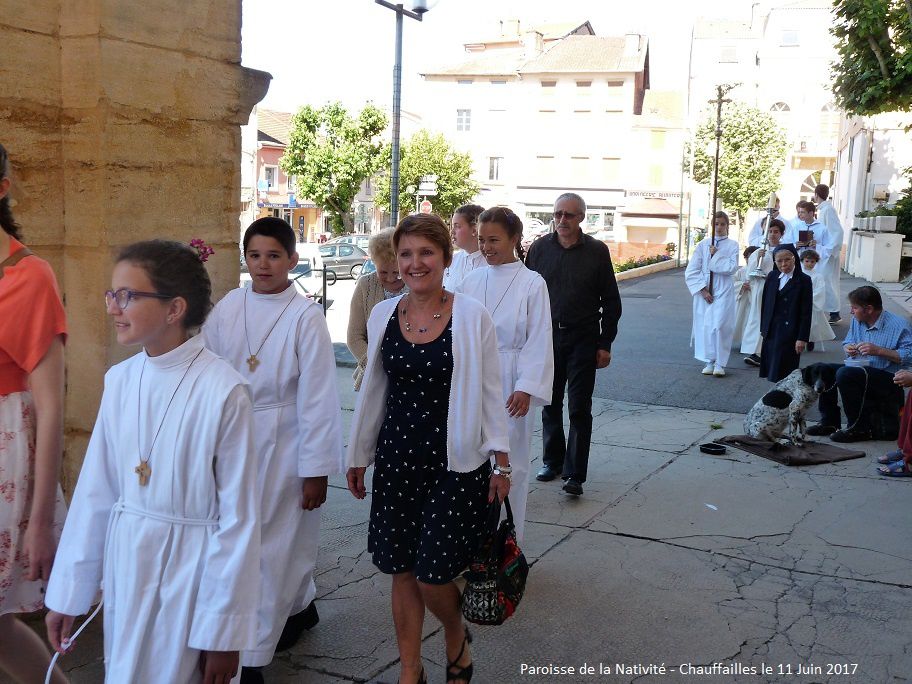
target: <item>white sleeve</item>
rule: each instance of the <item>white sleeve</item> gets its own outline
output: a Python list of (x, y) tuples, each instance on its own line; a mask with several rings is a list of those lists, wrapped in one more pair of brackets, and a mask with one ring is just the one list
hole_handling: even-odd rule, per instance
[(688, 262), (685, 272), (685, 283), (693, 296), (709, 284), (702, 271), (703, 267), (703, 261), (706, 257), (706, 241), (701, 241), (695, 248)]
[(203, 561), (198, 593), (192, 618), (188, 646), (199, 650), (222, 651), (244, 650), (255, 646), (259, 592), (260, 552), (260, 515), (256, 484), (258, 475), (252, 432), (253, 412), (249, 386), (237, 385), (230, 392), (222, 409), (213, 467), (217, 493), (219, 521), (217, 530), (210, 541)]
[(336, 383), (335, 354), (325, 318), (318, 306), (310, 306), (301, 317), (297, 334), (298, 384), (296, 401), (299, 428), (298, 433), (298, 474), (302, 477), (328, 476), (343, 472), (342, 430), (341, 411)]
[(45, 599), (46, 607), (66, 615), (81, 615), (87, 612), (97, 597), (103, 575), (104, 553), (107, 528), (112, 509), (121, 495), (115, 460), (115, 453), (109, 438), (109, 423), (107, 415), (111, 409), (110, 391), (106, 388), (91, 437), (57, 551)]
[(537, 274), (530, 284), (530, 290), (525, 298), (527, 338), (520, 352), (517, 362), (518, 376), (514, 391), (523, 391), (531, 395), (535, 403), (545, 405), (551, 403), (552, 398), (554, 366), (552, 326), (549, 297), (546, 282)]

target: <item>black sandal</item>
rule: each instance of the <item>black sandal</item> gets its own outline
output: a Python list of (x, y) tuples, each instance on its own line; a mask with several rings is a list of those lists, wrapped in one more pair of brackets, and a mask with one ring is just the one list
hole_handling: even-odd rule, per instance
[(458, 664), (464, 653), (467, 644), (472, 644), (472, 636), (467, 626), (465, 626), (465, 634), (460, 651), (456, 658), (452, 661), (448, 661), (447, 666), (446, 677), (447, 681), (455, 680), (469, 683), (472, 677), (474, 664), (473, 662), (464, 667), (460, 667)]

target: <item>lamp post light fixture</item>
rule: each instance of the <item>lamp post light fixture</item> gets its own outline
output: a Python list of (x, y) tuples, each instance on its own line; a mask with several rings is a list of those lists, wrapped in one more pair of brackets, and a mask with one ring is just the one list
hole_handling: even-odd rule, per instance
[(405, 9), (402, 3), (396, 4), (382, 0), (375, 0), (376, 3), (396, 12), (396, 25), (395, 58), (393, 72), (393, 103), (392, 114), (393, 118), (391, 135), (392, 139), (391, 151), (390, 208), (390, 225), (395, 226), (398, 221), (399, 208), (398, 203), (399, 181), (401, 100), (402, 42), (403, 16), (407, 16), (421, 22), (424, 15), (430, 8), (427, 0), (412, 0), (412, 10)]

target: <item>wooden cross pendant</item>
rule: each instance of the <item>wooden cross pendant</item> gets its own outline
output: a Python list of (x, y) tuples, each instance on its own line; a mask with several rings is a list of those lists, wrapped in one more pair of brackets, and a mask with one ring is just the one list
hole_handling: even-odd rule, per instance
[(147, 486), (148, 483), (151, 476), (151, 468), (146, 460), (141, 460), (139, 465), (134, 470), (138, 477), (140, 486)]
[(260, 363), (259, 359), (257, 359), (256, 354), (251, 354), (249, 358), (246, 361), (251, 372), (255, 372), (256, 368)]

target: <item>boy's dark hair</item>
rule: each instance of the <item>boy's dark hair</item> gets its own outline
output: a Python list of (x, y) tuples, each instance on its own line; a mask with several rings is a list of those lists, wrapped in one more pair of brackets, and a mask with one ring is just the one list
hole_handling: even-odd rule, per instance
[(751, 254), (760, 248), (756, 246), (751, 245), (746, 247), (743, 253), (743, 259), (748, 260)]
[(802, 200), (796, 204), (796, 208), (804, 209), (804, 210), (812, 213), (812, 215), (816, 213), (816, 206), (811, 202), (806, 200)]
[(510, 238), (519, 237), (516, 246), (516, 250), (520, 261), (524, 261), (525, 253), (521, 245), (523, 230), (523, 224), (521, 220), (513, 211), (506, 207), (498, 206), (487, 209), (478, 216), (478, 224), (493, 223), (503, 226)]
[(730, 225), (730, 217), (726, 212), (722, 211), (718, 211), (713, 214), (713, 223), (715, 219), (724, 218), (726, 223)]
[(211, 296), (211, 283), (207, 272), (197, 252), (188, 245), (174, 241), (162, 240), (151, 240), (128, 245), (121, 250), (117, 258), (117, 262), (128, 261), (146, 272), (156, 292), (173, 297), (182, 297), (187, 303), (187, 312), (183, 322), (184, 329), (197, 328), (203, 324), (212, 307)]
[(288, 223), (282, 219), (277, 217), (268, 216), (256, 220), (249, 226), (245, 232), (243, 240), (243, 247), (245, 254), (252, 236), (259, 235), (272, 238), (278, 241), (286, 251), (290, 258), (296, 253), (296, 240), (294, 231)]
[(785, 225), (783, 221), (777, 218), (778, 219), (772, 219), (769, 223), (769, 227), (774, 227), (778, 228), (781, 234), (784, 235), (785, 231)]
[[(15, 220), (11, 209), (9, 196), (8, 194), (0, 200), (0, 226), (8, 235), (19, 240), (22, 240), (21, 229)], [(9, 158), (6, 149), (0, 144), (0, 180), (8, 177), (9, 173)]]
[(862, 286), (849, 292), (848, 297), (849, 302), (857, 306), (871, 306), (876, 310), (883, 310), (883, 304), (880, 292), (877, 288), (870, 286)]
[(810, 258), (816, 262), (820, 262), (820, 257), (819, 253), (815, 250), (809, 248), (804, 250), (801, 254), (801, 259), (803, 260), (807, 258)]
[(827, 200), (829, 193), (830, 189), (828, 185), (820, 183), (815, 188), (815, 194), (823, 201)]

